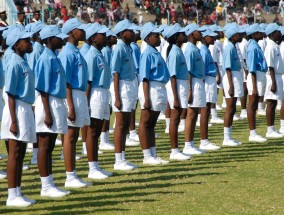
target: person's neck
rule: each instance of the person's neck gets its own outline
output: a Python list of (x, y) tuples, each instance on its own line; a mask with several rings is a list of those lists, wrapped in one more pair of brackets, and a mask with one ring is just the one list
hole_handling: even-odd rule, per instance
[(48, 44), (45, 46), (51, 50), (51, 51), (55, 52), (56, 50), (55, 46), (54, 48), (52, 44)]
[(100, 51), (102, 50), (103, 46), (101, 46), (95, 43), (93, 43), (92, 46), (93, 46)]
[(18, 50), (16, 50), (15, 53), (16, 54), (20, 56), (22, 58), (24, 58), (25, 53), (21, 52)]
[(197, 41), (197, 40), (192, 37), (191, 37), (187, 40), (190, 42), (195, 45), (196, 45)]
[(127, 40), (126, 40), (123, 38), (120, 39), (125, 43), (125, 44), (129, 46), (131, 42)]
[(148, 43), (148, 45), (155, 49), (156, 49), (156, 46), (152, 44)]
[(67, 43), (68, 42), (72, 44), (77, 47), (78, 45), (78, 41), (72, 36), (71, 36), (67, 39)]

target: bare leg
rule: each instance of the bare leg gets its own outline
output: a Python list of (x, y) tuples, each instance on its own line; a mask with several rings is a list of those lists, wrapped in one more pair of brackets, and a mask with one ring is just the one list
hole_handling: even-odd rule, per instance
[(171, 148), (174, 149), (178, 148), (178, 126), (180, 121), (180, 117), (181, 115), (182, 109), (172, 109), (171, 112), (170, 129), (170, 134)]
[(189, 142), (193, 141), (194, 137), (195, 128), (198, 114), (199, 108), (193, 108), (189, 107), (187, 111), (187, 114), (185, 126), (185, 142)]

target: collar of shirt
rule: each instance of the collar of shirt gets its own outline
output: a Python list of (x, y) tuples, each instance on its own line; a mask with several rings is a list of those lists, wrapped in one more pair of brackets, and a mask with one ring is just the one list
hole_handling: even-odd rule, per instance
[(199, 48), (198, 50), (197, 46), (190, 42), (188, 42), (188, 46), (190, 46), (194, 51), (198, 51), (199, 53)]
[(159, 53), (157, 49), (152, 47), (153, 46), (151, 46), (147, 44), (147, 48), (153, 53)]
[(260, 48), (259, 44), (253, 39), (250, 39), (249, 42), (249, 44), (253, 45)]
[(91, 46), (89, 44), (85, 43), (83, 43), (82, 48), (85, 47), (90, 48)]
[(56, 53), (52, 51), (52, 50), (47, 47), (45, 47), (45, 51), (46, 53), (54, 58), (58, 58), (57, 57)]
[(79, 52), (79, 49), (74, 45), (68, 42), (67, 42), (65, 46), (67, 48), (75, 52)]
[(91, 46), (90, 50), (94, 53), (100, 55), (102, 54), (100, 50), (99, 51), (96, 47), (92, 46)]
[(202, 44), (200, 48), (200, 51), (202, 49), (208, 52), (209, 54), (210, 52), (210, 51), (206, 45)]
[(25, 62), (24, 58), (23, 58), (17, 54), (15, 53), (13, 53), (14, 57), (15, 60), (20, 63), (23, 62)]
[(128, 49), (132, 50), (131, 47), (126, 44), (123, 40), (119, 39), (118, 40), (117, 44), (122, 46), (123, 47), (127, 50), (130, 50)]

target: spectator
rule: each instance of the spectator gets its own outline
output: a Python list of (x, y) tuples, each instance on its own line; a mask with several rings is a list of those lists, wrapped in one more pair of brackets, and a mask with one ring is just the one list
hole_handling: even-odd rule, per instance
[(222, 18), (222, 11), (223, 13), (222, 3), (220, 2), (218, 2), (218, 4), (216, 8), (216, 14), (218, 18)]

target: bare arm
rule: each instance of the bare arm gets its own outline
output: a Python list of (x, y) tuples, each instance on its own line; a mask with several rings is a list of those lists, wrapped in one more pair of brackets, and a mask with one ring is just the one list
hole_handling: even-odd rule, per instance
[(271, 91), (271, 92), (275, 93), (277, 90), (276, 81), (275, 76), (275, 72), (273, 67), (269, 67), (269, 70), (272, 82)]
[(74, 107), (72, 93), (72, 89), (70, 84), (67, 84), (67, 104), (69, 109), (68, 118), (71, 122), (75, 122), (76, 118), (75, 108)]
[(115, 100), (115, 104), (114, 104), (117, 109), (120, 110), (122, 105), (121, 102), (119, 90), (119, 75), (116, 71), (116, 73), (114, 73), (114, 88)]
[(45, 117), (44, 122), (48, 128), (51, 128), (53, 124), (53, 120), (51, 114), (49, 100), (49, 94), (42, 92), (41, 93), (41, 97), (44, 108), (45, 113)]
[(16, 114), (15, 105), (15, 97), (13, 95), (9, 94), (8, 95), (8, 104), (10, 113), (11, 121), (10, 132), (14, 134), (16, 136), (18, 133), (18, 126)]
[(170, 78), (172, 90), (174, 99), (174, 108), (177, 109), (179, 108), (178, 94), (177, 91), (177, 81), (176, 76), (174, 76)]
[(229, 84), (229, 91), (228, 92), (231, 97), (235, 96), (234, 95), (234, 87), (232, 79), (232, 74), (231, 69), (227, 68), (226, 71), (227, 76)]
[(143, 89), (145, 101), (144, 106), (145, 109), (151, 109), (150, 97), (149, 82), (147, 79), (144, 79), (143, 82)]

